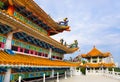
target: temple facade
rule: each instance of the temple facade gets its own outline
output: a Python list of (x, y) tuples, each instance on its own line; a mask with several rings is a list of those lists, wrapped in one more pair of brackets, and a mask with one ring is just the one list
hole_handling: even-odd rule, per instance
[(109, 70), (107, 69), (110, 68), (111, 68), (115, 66), (113, 59), (113, 58), (110, 52), (106, 52), (104, 53), (99, 50), (94, 46), (92, 50), (86, 54), (82, 54), (81, 57), (87, 60), (86, 61), (83, 65), (80, 66), (87, 68), (86, 69), (86, 75), (100, 75)]
[(21, 80), (25, 80), (28, 81), (34, 79), (39, 79), (43, 77), (43, 73), (47, 77), (53, 77), (57, 75), (57, 71), (61, 76), (66, 71), (71, 70), (72, 72), (72, 68), (79, 66), (79, 63), (63, 62), (64, 54), (72, 53), (79, 49), (73, 45), (73, 47), (66, 46), (57, 41), (50, 37), (50, 36), (61, 33), (61, 32), (69, 30), (69, 26), (60, 25), (57, 23), (38, 6), (34, 1), (35, 0), (0, 0), (0, 82), (13, 82), (18, 81), (19, 76)]

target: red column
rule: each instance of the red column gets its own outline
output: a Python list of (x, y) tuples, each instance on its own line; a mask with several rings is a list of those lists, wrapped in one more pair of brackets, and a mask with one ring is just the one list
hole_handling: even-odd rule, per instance
[(20, 47), (18, 47), (18, 52), (20, 52)]
[(1, 48), (4, 48), (4, 43), (1, 43)]

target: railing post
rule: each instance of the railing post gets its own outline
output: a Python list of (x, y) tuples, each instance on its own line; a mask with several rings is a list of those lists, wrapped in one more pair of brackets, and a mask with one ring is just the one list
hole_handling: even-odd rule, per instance
[(67, 79), (67, 75), (65, 70), (65, 79)]
[[(88, 73), (88, 71), (86, 67), (85, 72), (86, 70), (86, 76)], [(91, 73), (91, 68), (90, 71)]]
[(54, 69), (52, 69), (52, 72), (51, 77), (54, 77)]
[(55, 82), (59, 82), (59, 72), (57, 72), (57, 81)]
[(114, 76), (115, 73), (114, 68), (112, 68), (112, 73)]
[(45, 74), (43, 74), (43, 82), (45, 82)]
[(72, 77), (72, 69), (70, 72), (70, 77)]
[(18, 82), (21, 82), (22, 77), (20, 75), (19, 78)]
[(120, 72), (118, 72), (117, 77), (118, 75), (118, 79), (120, 79)]

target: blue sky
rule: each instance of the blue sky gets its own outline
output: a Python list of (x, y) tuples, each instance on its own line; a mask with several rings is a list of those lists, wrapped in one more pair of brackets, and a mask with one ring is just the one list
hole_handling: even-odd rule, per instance
[(95, 46), (100, 50), (104, 52), (108, 52), (109, 51), (113, 55), (114, 59), (115, 62), (119, 62), (120, 64), (120, 0), (35, 0), (45, 12), (51, 16), (55, 21), (59, 21), (66, 17), (70, 18), (69, 19), (69, 24), (71, 27), (71, 31), (69, 32), (64, 32), (54, 36), (52, 37), (59, 41), (62, 38), (69, 44), (73, 42), (74, 40), (78, 40), (80, 49), (80, 52), (75, 52), (75, 53), (71, 55), (67, 55), (64, 57), (69, 58), (70, 56), (74, 57), (78, 55), (83, 53), (87, 53), (89, 51), (93, 48), (93, 45), (97, 45)]

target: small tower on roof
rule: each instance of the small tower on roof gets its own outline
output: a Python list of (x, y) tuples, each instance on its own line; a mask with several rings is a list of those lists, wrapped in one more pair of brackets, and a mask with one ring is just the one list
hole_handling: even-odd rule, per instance
[[(90, 51), (86, 54), (82, 54), (81, 57), (87, 59), (87, 63), (83, 64), (82, 66), (86, 68), (86, 75), (97, 74), (102, 74), (103, 72), (108, 70), (108, 68), (116, 66), (115, 65), (113, 61), (114, 60), (109, 60), (112, 56), (110, 52), (106, 52), (104, 53), (99, 50), (94, 46), (96, 45), (94, 45), (92, 50)], [(108, 60), (110, 61), (105, 61)]]

